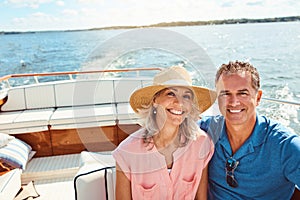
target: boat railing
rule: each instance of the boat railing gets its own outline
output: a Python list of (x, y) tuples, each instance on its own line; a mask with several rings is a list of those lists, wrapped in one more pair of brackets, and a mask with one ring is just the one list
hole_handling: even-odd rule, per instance
[[(0, 78), (0, 84), (2, 84), (0, 91), (3, 90), (11, 88), (12, 86), (9, 80), (15, 78), (27, 78), (25, 77), (33, 78), (34, 82), (33, 84), (38, 84), (40, 83), (40, 79), (41, 77), (58, 76), (67, 76), (69, 81), (70, 80), (74, 80), (74, 76), (77, 75), (91, 74), (108, 73), (115, 73), (130, 72), (134, 72), (136, 73), (136, 77), (139, 77), (141, 71), (161, 71), (162, 69), (163, 68), (154, 67), (152, 68), (135, 68), (115, 69), (96, 70), (86, 71), (70, 71), (58, 72), (38, 73), (34, 73), (16, 74), (12, 74), (1, 77)], [(280, 99), (264, 97), (262, 99), (266, 101), (275, 103), (280, 104), (285, 104), (297, 106), (300, 106), (300, 102), (284, 100)], [(5, 87), (3, 87), (3, 82), (5, 85)]]
[(68, 76), (69, 80), (73, 80), (75, 75), (93, 74), (106, 73), (112, 73), (131, 72), (136, 72), (136, 77), (139, 77), (141, 71), (153, 71), (157, 70), (160, 71), (163, 69), (155, 67), (157, 68), (136, 68), (116, 69), (108, 69), (102, 70), (82, 71), (76, 71), (58, 72), (40, 73), (36, 73), (16, 74), (12, 74), (1, 77), (0, 78), (0, 84), (1, 84), (5, 83), (6, 87), (4, 88), (11, 88), (12, 86), (9, 81), (10, 79), (15, 78), (20, 78), (33, 77), (35, 85), (40, 83), (39, 79), (40, 77), (53, 76)]
[(299, 102), (291, 101), (284, 100), (272, 98), (263, 97), (262, 99), (266, 101), (272, 102), (280, 104), (286, 104), (291, 105), (300, 106), (300, 103)]

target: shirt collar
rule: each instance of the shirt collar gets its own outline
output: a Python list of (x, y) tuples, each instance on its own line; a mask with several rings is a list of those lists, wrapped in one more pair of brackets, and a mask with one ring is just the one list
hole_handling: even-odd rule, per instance
[[(266, 134), (268, 126), (267, 121), (264, 117), (256, 115), (256, 121), (254, 129), (251, 135), (246, 141), (235, 154), (234, 156), (237, 160), (238, 159), (250, 153), (254, 153), (254, 147), (258, 146), (262, 144), (266, 141), (266, 138), (267, 134)], [(228, 138), (226, 130), (225, 120), (223, 126), (221, 133), (219, 142), (220, 144), (228, 154), (227, 156), (232, 156), (232, 152)]]

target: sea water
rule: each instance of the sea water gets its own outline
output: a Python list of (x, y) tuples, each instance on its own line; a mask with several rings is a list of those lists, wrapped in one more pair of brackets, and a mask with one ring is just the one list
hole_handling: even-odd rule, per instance
[[(280, 23), (268, 23), (221, 25), (197, 26), (169, 27), (160, 29), (170, 31), (179, 34), (198, 45), (209, 57), (215, 69), (222, 64), (234, 60), (250, 61), (258, 70), (261, 76), (261, 85), (264, 97), (295, 102), (300, 102), (300, 92), (299, 88), (300, 82), (300, 22), (284, 22)], [(0, 77), (9, 74), (66, 71), (80, 71), (97, 49), (103, 53), (102, 57), (106, 57), (110, 54), (102, 51), (101, 46), (114, 47), (116, 51), (121, 45), (114, 38), (134, 30), (97, 30), (93, 31), (60, 31), (14, 34), (0, 35)], [(176, 64), (188, 64), (179, 54), (175, 56), (169, 51), (162, 51), (169, 48), (161, 43), (161, 50), (147, 48), (134, 51), (131, 49), (129, 53), (119, 55), (110, 63), (113, 68), (154, 67), (164, 67)], [(300, 135), (300, 107), (287, 104), (278, 104), (263, 100), (258, 108), (259, 112), (279, 121)], [(184, 41), (174, 40), (174, 45), (187, 50), (191, 47), (191, 43)], [(163, 35), (157, 42), (164, 42), (170, 38)], [(190, 55), (199, 53), (191, 50)], [(99, 65), (99, 69), (105, 67)]]

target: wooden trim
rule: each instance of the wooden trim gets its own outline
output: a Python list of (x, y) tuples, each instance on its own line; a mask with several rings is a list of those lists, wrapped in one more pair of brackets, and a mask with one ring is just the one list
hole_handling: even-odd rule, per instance
[(135, 72), (142, 71), (150, 71), (157, 70), (161, 71), (163, 69), (155, 67), (157, 68), (145, 68), (119, 69), (102, 70), (86, 71), (74, 71), (60, 72), (42, 73), (36, 73), (18, 74), (13, 74), (0, 77), (0, 81), (8, 80), (8, 79), (12, 78), (27, 77), (46, 76), (51, 76), (70, 75), (82, 74), (101, 73), (105, 73), (110, 72), (114, 73), (123, 72), (130, 72), (137, 71)]
[(135, 132), (136, 131), (141, 128), (141, 126), (137, 124), (119, 124), (117, 125), (118, 127), (117, 133), (118, 137), (118, 144), (119, 144), (131, 134)]
[(4, 98), (0, 99), (0, 111), (2, 106), (3, 105), (7, 102), (8, 98), (7, 94)]
[(15, 134), (14, 136), (19, 139), (29, 144), (36, 153), (35, 157), (39, 157), (68, 154), (79, 153), (85, 150), (94, 152), (105, 151), (109, 151), (113, 150), (126, 138), (141, 127), (137, 124), (131, 124), (119, 125), (121, 124), (113, 126), (97, 127), (82, 128), (74, 129), (52, 130), (50, 126), (48, 131), (35, 132), (31, 133)]
[(34, 151), (36, 151), (35, 157), (51, 156), (53, 155), (53, 151), (51, 141), (50, 131), (41, 131), (43, 132), (26, 133), (22, 134), (18, 134), (12, 135), (19, 139), (25, 142), (31, 146)]
[(110, 151), (116, 148), (117, 144), (117, 134), (115, 126), (108, 126), (106, 127), (99, 127), (81, 128), (77, 129), (59, 130), (50, 130), (51, 132), (53, 152), (54, 155), (58, 155), (74, 153), (79, 153), (84, 150), (91, 151)]

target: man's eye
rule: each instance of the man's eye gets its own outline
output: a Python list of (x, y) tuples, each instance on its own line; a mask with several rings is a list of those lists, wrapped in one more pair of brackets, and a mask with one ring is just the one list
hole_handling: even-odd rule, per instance
[(228, 93), (220, 93), (219, 97), (220, 96), (228, 96), (230, 94)]
[(243, 96), (247, 96), (249, 94), (246, 92), (241, 92), (240, 95)]

